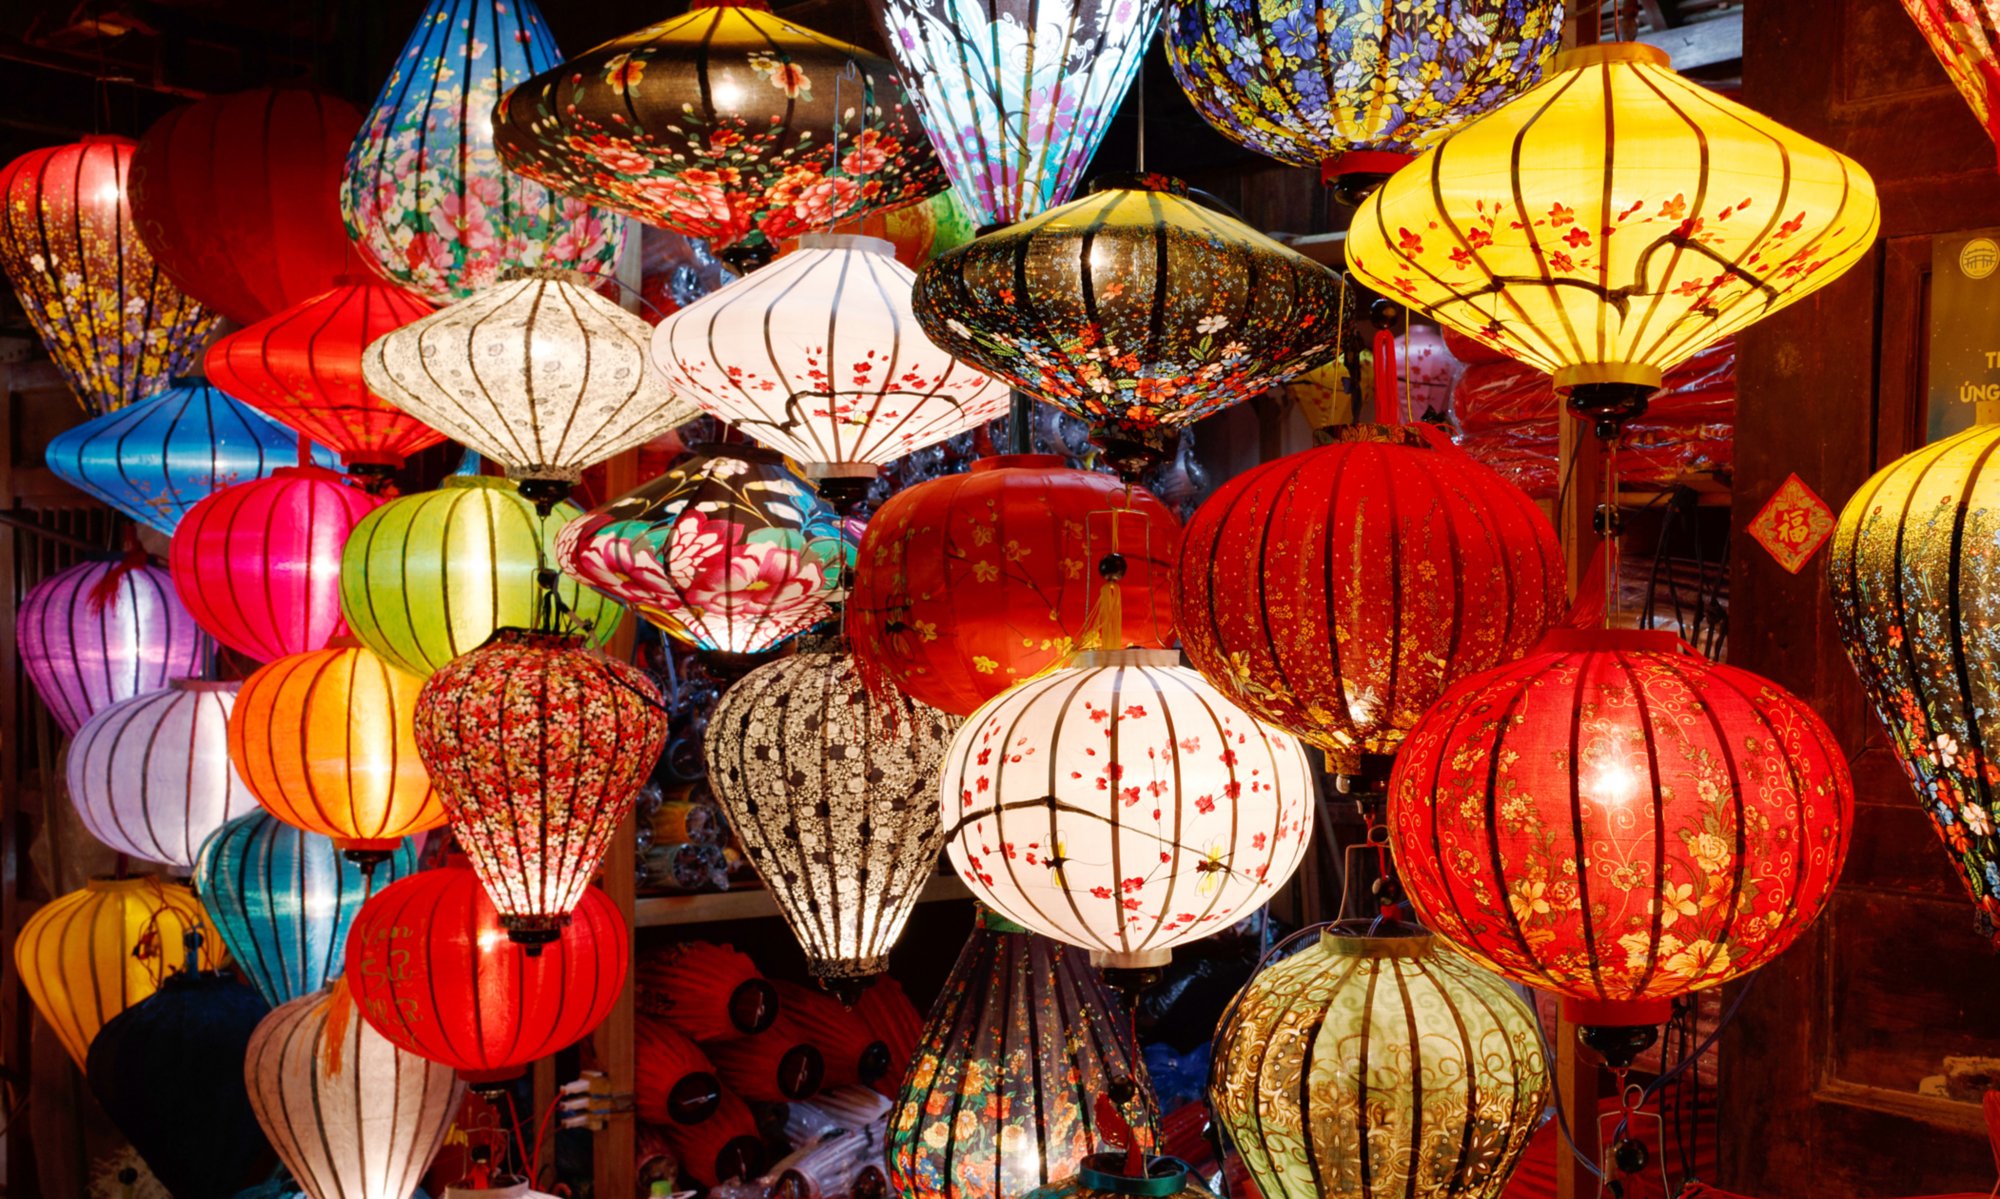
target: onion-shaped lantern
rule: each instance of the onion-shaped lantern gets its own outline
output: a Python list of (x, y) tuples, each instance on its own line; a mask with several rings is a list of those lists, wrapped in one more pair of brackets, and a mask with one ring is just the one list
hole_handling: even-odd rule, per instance
[(1214, 686), (1251, 713), (1322, 748), (1336, 774), (1380, 776), (1363, 758), (1393, 754), (1405, 733), (1450, 684), (1466, 674), (1508, 662), (1530, 649), (1565, 610), (1565, 565), (1551, 523), (1524, 493), (1426, 427), (1359, 425), (1335, 430), (1335, 442), (1256, 467), (1226, 484), (1192, 516), (1181, 546), (1174, 609), (1188, 658)]
[(1310, 841), (1317, 788), (1303, 746), (1288, 734), (1261, 725), (1166, 650), (1082, 652), (1064, 667), (1002, 693), (965, 720), (945, 757), (940, 790), (950, 861), (977, 898), (1028, 929), (1090, 950), (1097, 964), (1123, 970), (1151, 970), (1168, 962), (1173, 946), (1224, 930), (1268, 900), (1297, 868)]
[(2000, 9), (1987, 2), (1966, 3), (1961, 0), (1904, 0), (1902, 4), (1990, 139), (2000, 144), (2000, 51), (1995, 48), (2000, 40)]
[(1483, 114), (1541, 79), (1545, 59), (1561, 42), (1562, 0), (1524, 0), (1498, 5), (1470, 0), (1420, 0), (1411, 4), (1371, 5), (1299, 0), (1260, 4), (1250, 0), (1174, 0), (1166, 22), (1166, 57), (1191, 104), (1215, 128), (1241, 145), (1293, 165), (1318, 166), (1327, 183), (1376, 183), (1453, 129)]
[(417, 751), (413, 719), (423, 680), (394, 668), (367, 648), (346, 644), (277, 659), (243, 681), (228, 725), (229, 753), (239, 775), (268, 812), (292, 827), (331, 838), (349, 859), (365, 864), (395, 854), (406, 837), (444, 824), (446, 812)]
[(344, 483), (338, 474), (320, 467), (285, 467), (265, 478), (228, 487), (195, 504), (176, 528), (171, 545), (171, 571), (180, 598), (201, 627), (225, 645), (262, 662), (322, 648), (347, 631), (339, 600), (341, 551), (352, 529), (381, 499)]
[(451, 1066), (475, 1082), (514, 1077), (525, 1065), (567, 1047), (590, 1033), (609, 1014), (621, 991), (628, 965), (630, 936), (615, 904), (599, 888), (585, 887), (562, 939), (542, 946), (516, 944), (478, 878), (463, 866), (450, 864), (396, 882), (366, 901), (349, 933), (346, 980), (365, 1019), (394, 1044), (429, 1060)]
[(281, 85), (210, 97), (168, 112), (150, 128), (133, 153), (130, 182), (132, 215), (147, 249), (177, 288), (239, 324), (250, 324), (322, 291), (350, 266), (352, 252), (337, 201), (348, 149), (361, 125), (361, 114), (343, 99), (311, 88)]
[(584, 892), (664, 745), (668, 722), (656, 687), (640, 669), (587, 651), (581, 638), (508, 628), (431, 676), (419, 696), (414, 715), (416, 745), (448, 813), (453, 833), (496, 905), (509, 935), (528, 944), (556, 939)]
[(676, 397), (646, 362), (651, 326), (594, 292), (583, 277), (562, 271), (512, 272), (499, 284), (375, 340), (363, 355), (363, 373), (368, 389), (503, 467), (538, 504), (559, 501), (588, 465), (651, 440), (698, 414), (693, 404)]
[(934, 259), (918, 276), (913, 306), (924, 331), (945, 350), (1086, 422), (1115, 465), (1129, 475), (1164, 457), (1178, 429), (1322, 363), (1335, 354), (1341, 283), (1331, 271), (1236, 220), (1189, 200), (1184, 185), (1158, 175), (1101, 180), (1090, 195), (984, 236)]
[(54, 475), (141, 523), (169, 535), (193, 504), (224, 487), (261, 478), (298, 461), (298, 435), (197, 377), (179, 378), (159, 393), (68, 429), (51, 439), (44, 456)]
[(22, 926), (14, 945), (15, 966), (31, 1001), (80, 1069), (85, 1066), (87, 1049), (104, 1023), (156, 991), (170, 964), (180, 960), (183, 940), (190, 933), (202, 934), (199, 967), (205, 971), (220, 969), (228, 959), (220, 940), (213, 935), (199, 901), (184, 884), (152, 877), (90, 879), (85, 885), (40, 907)]
[(893, 1191), (910, 1199), (940, 1199), (972, 1195), (1016, 1199), (1072, 1173), (1102, 1142), (1093, 1107), (1096, 1097), (1133, 1088), (1138, 1103), (1125, 1105), (1150, 1130), (1155, 1108), (1146, 1068), (1115, 996), (1079, 949), (1038, 936), (984, 909), (930, 1013), (889, 1120), (887, 1159)]
[(1424, 310), (1444, 325), (1552, 374), (1572, 409), (1613, 425), (1641, 411), (1666, 369), (1825, 285), (1870, 252), (1880, 219), (1873, 182), (1855, 162), (1671, 70), (1663, 51), (1640, 44), (1606, 44), (1566, 52), (1541, 84), (1446, 138), (1364, 200), (1348, 230), (1346, 265), (1368, 287)]
[(370, 391), (363, 378), (362, 355), (369, 342), (435, 311), (430, 305), (393, 286), (343, 275), (331, 287), (217, 341), (205, 354), (205, 369), (216, 386), (334, 451), (354, 474), (387, 476), (412, 454), (443, 441), (444, 435)]
[(1324, 1194), (1414, 1195), (1430, 1199), (1499, 1199), (1546, 1108), (1552, 1090), (1535, 1013), (1506, 983), (1445, 949), (1421, 929), (1403, 925), (1379, 934), (1328, 928), (1309, 947), (1256, 973), (1236, 999), (1217, 1036), (1210, 1097), (1218, 1121), (1266, 1199), (1313, 1199)]
[[(1169, 647), (1175, 638), (1169, 590), (1172, 556), (1182, 534), (1177, 519), (1153, 494), (1103, 473), (1069, 469), (1054, 455), (1005, 455), (976, 460), (968, 472), (921, 482), (891, 496), (872, 516), (859, 546), (853, 584), (845, 604), (847, 629), (863, 662), (912, 698), (955, 715), (967, 715), (1011, 685), (1041, 673), (1077, 648)], [(1089, 646), (1091, 607), (1115, 584), (1119, 599), (1113, 645)]]
[(707, 242), (741, 270), (769, 261), (774, 242), (881, 209), (908, 204), (943, 189), (946, 181), (888, 60), (771, 14), (768, 0), (697, 0), (690, 11), (605, 43), (509, 90), (495, 115), (494, 139), (507, 168), (550, 188)]
[(77, 732), (68, 750), (66, 767), (68, 790), (83, 824), (93, 837), (118, 853), (186, 870), (192, 868), (202, 843), (226, 821), (256, 810), (256, 799), (236, 774), (228, 753), (228, 726), (237, 691), (237, 683), (175, 679), (164, 689), (123, 700), (97, 713)]
[[(532, 626), (548, 594), (537, 577), (540, 570), (556, 565), (556, 536), (582, 514), (576, 505), (563, 501), (541, 515), (509, 480), (479, 476), (451, 476), (437, 490), (393, 499), (361, 520), (342, 550), (341, 604), (352, 633), (392, 665), (423, 678), (485, 642), (500, 628)], [(554, 593), (569, 617), (596, 644), (608, 640), (622, 619), (622, 609), (588, 588), (564, 579)]]
[(710, 785), (756, 870), (806, 951), (808, 968), (818, 979), (852, 990), (855, 980), (881, 973), (921, 891), (933, 875), (942, 832), (934, 798), (937, 775), (955, 719), (898, 695), (871, 695), (850, 653), (815, 646), (752, 670), (725, 692), (709, 718), (705, 746)]
[(991, 420), (1007, 410), (1008, 388), (934, 345), (910, 312), (914, 273), (895, 259), (892, 243), (864, 236), (815, 234), (774, 264), (707, 295), (663, 320), (653, 334), (654, 359), (670, 385), (713, 415), (802, 464), (808, 476), (845, 489), (855, 499), (883, 464)]
[(193, 676), (201, 672), (212, 647), (180, 600), (167, 570), (148, 563), (142, 553), (122, 559), (91, 559), (49, 577), (27, 589), (16, 617), (15, 633), (23, 671), (60, 728), (73, 736), (91, 716), (118, 701), (159, 690), (172, 679)]
[(838, 517), (773, 451), (739, 445), (701, 447), (654, 480), (564, 526), (553, 555), (567, 574), (622, 602), (682, 642), (701, 650), (730, 655), (757, 654), (830, 617), (842, 594), (851, 548)]
[(92, 1094), (158, 1180), (175, 1199), (230, 1199), (269, 1171), (270, 1154), (250, 1106), (242, 1066), (246, 1047), (269, 1007), (255, 991), (226, 973), (180, 971), (166, 978), (157, 991), (106, 1022), (89, 1048), (86, 1073)]
[(135, 143), (119, 137), (93, 136), (74, 144), (31, 151), (0, 170), (0, 263), (31, 324), (86, 412), (102, 414), (159, 391), (175, 376), (188, 374), (213, 331), (215, 316), (176, 289), (140, 241), (131, 213), (126, 186)]
[(370, 891), (416, 872), (416, 849), (405, 840), (370, 874), (343, 858), (330, 838), (298, 830), (261, 809), (227, 821), (203, 843), (193, 872), (203, 906), (238, 966), (273, 1007), (316, 991), (341, 973), (348, 927)]
[(2000, 521), (2000, 473), (1991, 466), (2000, 424), (1982, 423), (1955, 436), (1926, 446), (1886, 466), (1855, 492), (1840, 514), (1828, 562), (1835, 613), (1848, 657), (1977, 911), (1977, 927), (2000, 941), (2000, 781), (2000, 709), (2000, 647), (1989, 630), (2000, 600), (1993, 563)]
[(312, 1199), (404, 1199), (414, 1193), (459, 1113), (466, 1087), (452, 1068), (402, 1049), (352, 1013), (348, 988), (338, 985), (328, 990), (305, 994), (275, 1009), (257, 1025), (249, 1041), (242, 1069), (256, 1120), (291, 1175)]
[(871, 0), (870, 6), (947, 174), (981, 226), (1017, 222), (1070, 199), (1132, 85), (1165, 6), (1130, 0), (1091, 0), (1015, 9), (942, 0)]
[(1709, 663), (1670, 633), (1647, 630), (1556, 630), (1523, 659), (1455, 683), (1407, 735), (1391, 775), (1387, 823), (1402, 882), (1422, 922), (1475, 961), (1519, 983), (1560, 994), (1571, 1017), (1586, 1026), (1659, 1024), (1672, 998), (1721, 983), (1765, 964), (1792, 943), (1823, 909), (1839, 876), (1853, 824), (1853, 790), (1844, 752), (1813, 709), (1774, 684), (1739, 668)]
[(495, 150), (493, 110), (504, 93), (536, 73), (556, 68), (563, 58), (535, 0), (430, 0), (350, 148), (338, 198), (349, 232), (386, 278), (434, 303), (446, 303), (487, 289), (510, 267), (546, 267), (608, 273), (621, 241), (621, 221), (580, 201), (552, 195), (546, 188), (506, 169)]

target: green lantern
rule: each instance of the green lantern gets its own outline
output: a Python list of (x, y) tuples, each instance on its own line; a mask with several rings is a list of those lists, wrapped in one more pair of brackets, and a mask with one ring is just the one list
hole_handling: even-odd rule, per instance
[[(426, 677), (453, 659), (480, 646), (497, 628), (534, 628), (544, 593), (536, 578), (540, 569), (552, 569), (555, 535), (582, 510), (567, 501), (541, 517), (511, 479), (453, 475), (440, 490), (399, 498), (381, 506), (358, 524), (346, 544), (341, 567), (341, 603), (352, 632), (393, 666)], [(624, 615), (622, 606), (565, 577), (555, 587), (561, 603), (594, 644), (607, 641)]]

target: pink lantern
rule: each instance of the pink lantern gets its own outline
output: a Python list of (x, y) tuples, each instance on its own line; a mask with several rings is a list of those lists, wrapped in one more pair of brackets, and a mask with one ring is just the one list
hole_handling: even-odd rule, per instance
[(16, 636), (23, 667), (40, 698), (66, 733), (73, 735), (91, 716), (118, 701), (166, 687), (169, 679), (199, 674), (210, 644), (174, 591), (168, 570), (148, 564), (143, 553), (124, 558), (88, 560), (45, 579), (28, 590), (17, 613)]

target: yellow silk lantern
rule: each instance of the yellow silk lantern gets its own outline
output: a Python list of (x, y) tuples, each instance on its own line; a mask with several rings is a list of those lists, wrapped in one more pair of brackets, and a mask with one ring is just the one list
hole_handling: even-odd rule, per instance
[(15, 963), (29, 997), (81, 1070), (91, 1041), (105, 1022), (154, 993), (170, 969), (178, 969), (185, 960), (184, 937), (190, 931), (201, 933), (200, 968), (220, 970), (228, 956), (192, 892), (182, 883), (148, 876), (120, 879), (98, 878), (40, 908), (22, 927), (15, 944)]
[(1576, 411), (1618, 419), (1639, 412), (1667, 368), (1830, 282), (1867, 253), (1879, 225), (1873, 181), (1854, 161), (1673, 72), (1663, 51), (1625, 42), (1567, 52), (1542, 84), (1452, 134), (1393, 177), (1358, 208), (1347, 238), (1347, 264), (1362, 281), (1515, 358), (1550, 372)]

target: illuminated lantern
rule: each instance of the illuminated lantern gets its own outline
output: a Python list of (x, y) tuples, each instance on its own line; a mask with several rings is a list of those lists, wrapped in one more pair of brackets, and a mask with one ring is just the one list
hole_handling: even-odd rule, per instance
[(703, 445), (652, 481), (564, 526), (555, 544), (554, 557), (568, 575), (623, 603), (682, 642), (702, 650), (734, 655), (757, 654), (830, 617), (842, 593), (851, 548), (836, 514), (773, 452), (743, 445)]
[(291, 1175), (312, 1199), (405, 1199), (415, 1192), (451, 1128), (464, 1100), (465, 1085), (451, 1068), (403, 1050), (352, 1013), (348, 989), (338, 985), (331, 990), (305, 994), (272, 1011), (254, 1028), (242, 1068), (255, 1118)]
[(210, 97), (171, 111), (154, 123), (133, 152), (130, 182), (132, 216), (147, 249), (177, 288), (240, 324), (252, 323), (321, 292), (350, 265), (352, 253), (337, 201), (347, 153), (361, 122), (361, 113), (341, 98), (305, 87), (281, 85)]
[(205, 369), (215, 385), (336, 452), (352, 472), (381, 478), (393, 472), (410, 455), (444, 440), (444, 435), (371, 392), (363, 380), (362, 353), (370, 342), (434, 311), (433, 307), (397, 288), (360, 278), (341, 276), (332, 287), (219, 340), (206, 353)]
[(614, 903), (598, 888), (586, 887), (563, 938), (547, 945), (525, 946), (514, 941), (478, 878), (463, 866), (452, 864), (401, 879), (367, 900), (351, 928), (346, 953), (346, 980), (365, 1019), (398, 1047), (461, 1071), (473, 1083), (515, 1077), (525, 1065), (576, 1043), (606, 1018), (621, 991), (628, 964), (630, 935)]
[(437, 671), (424, 685), (413, 715), (417, 747), (448, 813), (453, 832), (498, 908), (500, 921), (515, 940), (535, 944), (558, 938), (658, 758), (668, 732), (665, 710), (653, 682), (638, 668), (587, 651), (581, 638), (503, 628), (486, 644)]
[(135, 143), (119, 137), (93, 136), (73, 144), (31, 151), (0, 170), (0, 262), (29, 320), (86, 412), (106, 413), (165, 388), (173, 377), (189, 373), (213, 331), (216, 317), (176, 289), (143, 246), (133, 221), (125, 186)]
[(251, 1035), (270, 1009), (256, 992), (229, 974), (183, 971), (167, 976), (157, 991), (107, 1021), (88, 1049), (86, 1074), (89, 1086), (105, 1113), (143, 1159), (158, 1183), (177, 1199), (230, 1199), (268, 1173), (271, 1155), (250, 1108), (242, 1064)]
[(1393, 753), (1406, 732), (1455, 679), (1514, 659), (1529, 649), (1566, 609), (1565, 563), (1550, 522), (1523, 492), (1425, 426), (1356, 425), (1334, 430), (1334, 443), (1257, 466), (1227, 483), (1191, 517), (1181, 548), (1174, 611), (1189, 661), (1237, 705), (1323, 749), (1338, 775), (1375, 774), (1362, 760)]
[(1570, 1019), (1587, 1026), (1661, 1023), (1671, 998), (1716, 985), (1763, 965), (1785, 949), (1819, 915), (1837, 881), (1853, 824), (1853, 792), (1844, 751), (1809, 706), (1757, 675), (1701, 658), (1670, 632), (1559, 629), (1515, 663), (1466, 677), (1452, 686), (1405, 738), (1390, 779), (1388, 825), (1402, 881), (1422, 923), (1479, 963), (1517, 982), (1560, 994)]
[(1467, 123), (1540, 80), (1545, 59), (1562, 39), (1562, 0), (1524, 0), (1499, 6), (1471, 0), (1423, 0), (1391, 7), (1295, 0), (1274, 4), (1243, 0), (1175, 0), (1166, 24), (1166, 57), (1191, 104), (1215, 128), (1239, 144), (1292, 165), (1319, 167), (1326, 182), (1379, 182), (1455, 127)]
[(1414, 305), (1446, 325), (1547, 372), (1574, 410), (1614, 425), (1642, 410), (1666, 369), (1826, 284), (1871, 251), (1880, 218), (1872, 181), (1856, 163), (1671, 70), (1664, 52), (1641, 43), (1587, 46), (1564, 53), (1543, 83), (1450, 135), (1370, 196), (1355, 213), (1347, 238), (1346, 265), (1364, 284)]
[(1114, 995), (1079, 950), (1033, 934), (982, 909), (977, 927), (963, 949), (927, 1021), (889, 1121), (887, 1159), (893, 1191), (910, 1199), (944, 1199), (964, 1195), (1019, 1199), (1044, 1184), (1072, 1173), (1100, 1144), (1092, 1102), (1115, 1088), (1134, 1086), (1147, 1127), (1154, 1123), (1153, 1099), (1145, 1066)]
[(1320, 364), (1335, 354), (1341, 288), (1333, 272), (1232, 218), (1193, 202), (1177, 180), (1149, 175), (1100, 180), (1090, 195), (975, 240), (933, 260), (918, 276), (913, 305), (923, 330), (945, 350), (1086, 422), (1114, 465), (1129, 475), (1164, 457), (1179, 429)]
[(202, 844), (193, 875), (204, 907), (236, 963), (273, 1007), (316, 991), (341, 972), (348, 927), (370, 890), (416, 872), (416, 853), (409, 841), (403, 841), (370, 878), (358, 865), (344, 860), (329, 838), (299, 830), (260, 810), (227, 821)]
[[(536, 577), (539, 569), (556, 564), (556, 535), (582, 514), (573, 503), (559, 503), (543, 516), (508, 480), (478, 476), (446, 477), (440, 489), (394, 499), (360, 520), (342, 552), (340, 588), (343, 611), (353, 634), (394, 666), (423, 678), (487, 641), (498, 628), (532, 626), (547, 594)], [(564, 579), (555, 593), (572, 620), (600, 645), (616, 631), (623, 612), (594, 591)]]
[(932, 795), (955, 720), (898, 694), (870, 695), (851, 655), (829, 647), (813, 647), (754, 669), (725, 691), (709, 718), (705, 746), (710, 785), (757, 872), (806, 951), (808, 970), (829, 986), (858, 991), (856, 980), (881, 973), (920, 893), (932, 876), (943, 831)]
[(231, 767), (228, 750), (228, 725), (238, 683), (174, 679), (164, 689), (123, 700), (95, 714), (76, 734), (67, 752), (67, 789), (85, 828), (99, 841), (118, 853), (187, 870), (193, 867), (201, 843), (227, 820), (256, 810), (256, 800)]
[(942, 0), (871, 0), (870, 7), (944, 168), (980, 226), (1014, 223), (1070, 199), (1122, 103), (1157, 29), (1165, 5), (1123, 0), (1088, 0), (1014, 10)]
[(1885, 466), (1856, 492), (1841, 512), (1829, 555), (1831, 591), (1842, 641), (1899, 758), (1974, 904), (1979, 931), (2000, 940), (2000, 786), (1988, 777), (2000, 746), (2000, 712), (1996, 712), (1996, 661), (2000, 648), (1988, 630), (2000, 599), (1991, 570), (2000, 515), (2000, 474), (1991, 467), (1992, 450), (2000, 443), (2000, 424), (1988, 423), (1990, 404), (1980, 404), (1980, 425), (1928, 445)]
[(370, 650), (349, 644), (279, 658), (256, 671), (242, 683), (228, 726), (229, 752), (239, 776), (272, 815), (297, 829), (331, 838), (350, 860), (365, 864), (383, 860), (401, 849), (404, 837), (443, 825), (446, 813), (417, 751), (413, 720), (423, 681), (391, 666)]
[(1305, 750), (1291, 735), (1263, 727), (1166, 650), (1121, 650), (1078, 653), (1069, 665), (1020, 684), (984, 705), (961, 725), (945, 758), (939, 789), (953, 867), (978, 899), (1026, 928), (1090, 950), (1098, 965), (1124, 970), (1154, 970), (1168, 962), (1173, 946), (1224, 930), (1268, 900), (1295, 872), (1311, 839), (1316, 788)]
[(538, 5), (532, 0), (430, 0), (349, 152), (338, 198), (348, 231), (386, 278), (434, 303), (446, 303), (488, 289), (509, 267), (546, 267), (610, 273), (621, 241), (622, 222), (579, 201), (553, 196), (545, 188), (506, 169), (495, 150), (493, 112), (502, 95), (531, 75), (557, 67), (563, 60)]
[(670, 385), (711, 414), (804, 465), (806, 475), (857, 499), (883, 464), (986, 422), (1007, 410), (1009, 390), (932, 343), (909, 310), (915, 275), (895, 259), (892, 243), (877, 238), (816, 234), (801, 239), (801, 249), (696, 301), (663, 320), (653, 334), (654, 359)]
[(21, 599), (15, 631), (23, 672), (63, 732), (73, 735), (94, 714), (118, 701), (162, 689), (171, 680), (201, 673), (211, 645), (182, 604), (165, 569), (149, 564), (142, 552), (122, 559), (106, 557), (84, 561), (34, 584)]
[(1102, 473), (1069, 469), (1054, 455), (1004, 455), (976, 460), (968, 472), (920, 482), (893, 495), (872, 515), (858, 551), (854, 582), (845, 605), (846, 626), (860, 657), (912, 698), (955, 715), (967, 715), (1007, 687), (1044, 671), (1088, 639), (1090, 607), (1106, 588), (1106, 570), (1117, 577), (1120, 616), (1115, 646), (1165, 647), (1175, 640), (1168, 581), (1180, 523), (1152, 494)]
[(80, 1069), (85, 1066), (87, 1048), (105, 1022), (155, 992), (167, 971), (168, 951), (177, 959), (186, 933), (203, 933), (199, 967), (204, 970), (219, 970), (228, 959), (219, 940), (212, 936), (200, 903), (183, 883), (151, 877), (99, 878), (38, 908), (22, 926), (14, 945), (15, 965), (28, 996)]
[(748, 956), (730, 947), (704, 942), (676, 942), (659, 947), (642, 958), (635, 971), (636, 1003), (638, 1009), (661, 1020), (683, 1035), (698, 1041), (711, 1041), (764, 1032), (778, 1015), (777, 993)]
[(2000, 142), (2000, 55), (1994, 45), (2000, 38), (2000, 10), (1989, 0), (1903, 0), (1903, 5), (1976, 118), (1995, 142)]
[(1544, 1113), (1552, 1091), (1535, 1014), (1506, 983), (1445, 949), (1424, 931), (1406, 925), (1363, 936), (1362, 925), (1328, 927), (1310, 946), (1257, 972), (1239, 995), (1217, 1035), (1210, 1097), (1216, 1116), (1265, 1199), (1313, 1199), (1326, 1194), (1414, 1195), (1432, 1199), (1498, 1199)]
[(351, 530), (381, 499), (344, 483), (339, 475), (321, 467), (286, 467), (273, 471), (269, 477), (228, 487), (198, 502), (176, 527), (171, 546), (171, 568), (176, 590), (198, 624), (223, 644), (262, 662), (325, 647), (335, 637), (347, 633), (339, 602), (341, 550)]
[(943, 189), (946, 181), (887, 59), (774, 16), (766, 0), (698, 0), (689, 11), (609, 42), (551, 68), (506, 93), (495, 116), (494, 137), (507, 168), (552, 189), (706, 242), (741, 270), (769, 261), (775, 241), (829, 226), (868, 211), (905, 205)]
[(369, 390), (507, 469), (508, 476), (523, 481), (523, 493), (542, 504), (560, 500), (585, 466), (648, 442), (697, 414), (693, 405), (675, 396), (646, 362), (651, 326), (595, 292), (584, 278), (562, 271), (512, 272), (495, 286), (372, 341), (363, 356), (363, 375)]

